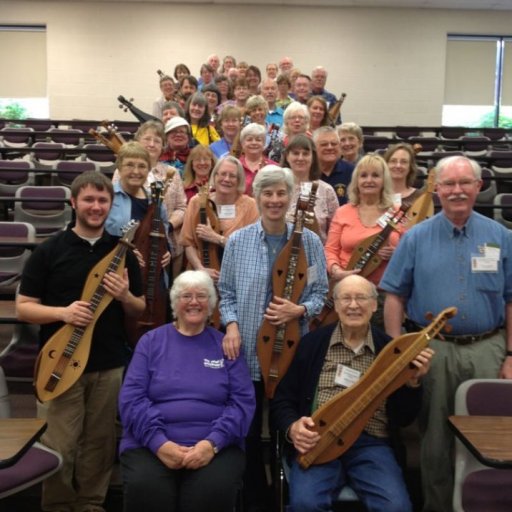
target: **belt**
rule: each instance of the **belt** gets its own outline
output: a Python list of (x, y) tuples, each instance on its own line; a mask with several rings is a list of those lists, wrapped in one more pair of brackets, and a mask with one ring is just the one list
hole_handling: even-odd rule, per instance
[[(478, 334), (456, 335), (441, 334), (440, 337), (445, 341), (453, 343), (460, 345), (467, 345), (475, 343), (484, 340), (493, 336), (499, 332), (500, 328), (496, 328), (496, 329)], [(405, 320), (406, 329), (409, 331), (416, 331), (424, 329), (424, 327), (409, 319)]]

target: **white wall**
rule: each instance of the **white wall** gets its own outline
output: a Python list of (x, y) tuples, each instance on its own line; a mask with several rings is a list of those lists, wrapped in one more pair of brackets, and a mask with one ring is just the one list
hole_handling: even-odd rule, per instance
[(342, 91), (348, 93), (343, 108), (343, 118), (365, 125), (411, 124), (432, 125), (440, 124), (444, 90), (446, 33), (511, 34), (512, 11), (468, 11), (359, 8), (323, 8), (264, 6), (199, 5), (121, 2), (107, 3), (57, 1), (53, 2), (5, 1), (0, 2), (0, 23), (39, 23), (47, 25), (48, 85), (51, 118), (66, 118), (134, 120), (133, 115), (118, 110), (116, 98), (119, 94), (135, 98), (134, 103), (143, 110), (150, 111), (152, 102), (159, 94), (157, 68), (171, 74), (176, 63), (185, 61), (197, 75), (201, 64), (210, 53), (229, 54), (259, 66), (263, 73), (267, 62), (276, 61), (283, 55), (290, 55), (302, 71), (309, 73), (315, 65), (323, 65), (330, 71), (327, 88), (338, 95)]

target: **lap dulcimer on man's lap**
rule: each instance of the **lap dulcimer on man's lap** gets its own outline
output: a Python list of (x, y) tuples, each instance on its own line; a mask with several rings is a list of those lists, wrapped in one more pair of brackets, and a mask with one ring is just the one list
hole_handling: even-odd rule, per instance
[(315, 424), (314, 430), (320, 433), (321, 438), (315, 447), (298, 458), (300, 466), (305, 469), (314, 464), (322, 464), (336, 459), (349, 449), (359, 436), (369, 420), (383, 401), (392, 393), (411, 379), (416, 369), (411, 363), (417, 356), (444, 327), (448, 319), (453, 317), (457, 312), (455, 306), (444, 310), (427, 326), (419, 332), (404, 334), (391, 341), (384, 347), (370, 367), (357, 383), (341, 392), (318, 409), (312, 417)]

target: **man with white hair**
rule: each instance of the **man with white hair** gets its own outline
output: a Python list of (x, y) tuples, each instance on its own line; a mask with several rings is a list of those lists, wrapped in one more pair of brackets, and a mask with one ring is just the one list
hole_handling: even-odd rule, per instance
[(336, 96), (332, 93), (326, 90), (325, 86), (328, 74), (326, 69), (322, 66), (318, 66), (313, 69), (311, 76), (311, 89), (312, 95), (316, 95), (321, 96), (327, 101), (329, 108), (332, 107), (337, 100)]
[(455, 305), (458, 314), (450, 320), (451, 332), (434, 337), (429, 344), (437, 353), (429, 374), (425, 379), (425, 397), (419, 423), (422, 434), (421, 467), (425, 512), (451, 512), (454, 477), (453, 457), (454, 437), (448, 426), (448, 416), (454, 414), (454, 399), (456, 390), (461, 382), (474, 378), (497, 378), (512, 379), (512, 235), (504, 226), (474, 211), (473, 207), (482, 185), (481, 168), (477, 162), (463, 156), (452, 156), (441, 160), (436, 167), (436, 191), (442, 208), (440, 212), (405, 233), (391, 259), (380, 283), (380, 288), (386, 292), (384, 315), (386, 330), (392, 337), (401, 333), (403, 317), (407, 317), (406, 326), (409, 331), (418, 331), (429, 322), (425, 319)]
[(294, 66), (293, 60), (289, 57), (283, 57), (279, 62), (279, 69), (281, 74), (288, 74), (290, 71)]
[(218, 69), (220, 65), (220, 59), (218, 55), (216, 54), (211, 54), (207, 59), (207, 63), (213, 68), (214, 72), (214, 76), (217, 76), (218, 72)]

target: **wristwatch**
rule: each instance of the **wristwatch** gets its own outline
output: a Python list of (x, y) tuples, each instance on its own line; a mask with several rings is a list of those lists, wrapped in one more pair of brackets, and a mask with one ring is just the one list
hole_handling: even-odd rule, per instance
[(218, 448), (213, 441), (209, 440), (208, 441), (212, 448), (214, 455), (217, 455), (219, 451)]

